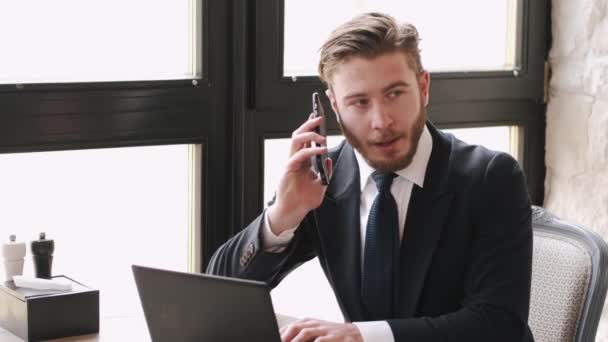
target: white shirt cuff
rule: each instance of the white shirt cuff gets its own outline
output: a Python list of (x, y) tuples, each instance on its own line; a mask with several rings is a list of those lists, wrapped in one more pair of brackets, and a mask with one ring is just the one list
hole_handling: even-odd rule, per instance
[(368, 322), (352, 322), (356, 325), (360, 332), (364, 342), (394, 342), (394, 337), (391, 329), (387, 321), (370, 321)]
[(297, 227), (284, 231), (278, 236), (273, 233), (270, 227), (270, 223), (268, 217), (268, 212), (266, 209), (264, 216), (262, 231), (262, 242), (264, 251), (274, 253), (279, 253), (285, 250), (286, 247), (293, 238), (295, 231)]

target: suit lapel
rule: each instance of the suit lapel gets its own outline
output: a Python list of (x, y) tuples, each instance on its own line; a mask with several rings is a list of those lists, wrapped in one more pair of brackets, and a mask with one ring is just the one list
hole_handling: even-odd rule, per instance
[(411, 317), (415, 315), (418, 303), (432, 258), (446, 220), (453, 197), (447, 190), (449, 164), (450, 142), (429, 123), (427, 125), (433, 139), (433, 147), (427, 168), (423, 189), (414, 184), (406, 218), (404, 234), (402, 242), (400, 265), (401, 269), (398, 317)]
[(334, 161), (334, 174), (328, 187), (324, 201), (314, 213), (320, 241), (321, 253), (327, 257), (319, 258), (323, 263), (330, 283), (336, 294), (343, 313), (347, 313), (346, 321), (358, 321), (364, 319), (363, 306), (361, 299), (361, 267), (360, 214), (360, 190), (359, 171), (355, 156), (351, 146), (345, 143)]

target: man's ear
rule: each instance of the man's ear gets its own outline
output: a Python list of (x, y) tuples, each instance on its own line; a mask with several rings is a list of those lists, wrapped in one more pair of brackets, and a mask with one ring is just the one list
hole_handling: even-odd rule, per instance
[(421, 103), (425, 108), (428, 104), (429, 100), (430, 80), (430, 73), (426, 71), (423, 71), (418, 77), (418, 83), (421, 96)]
[(334, 94), (332, 90), (331, 89), (327, 89), (325, 93), (329, 100), (332, 108), (336, 116), (336, 120), (340, 123), (340, 118), (338, 110), (337, 102)]

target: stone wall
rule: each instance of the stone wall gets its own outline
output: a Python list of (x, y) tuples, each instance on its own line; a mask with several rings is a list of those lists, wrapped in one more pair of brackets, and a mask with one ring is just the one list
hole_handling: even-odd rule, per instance
[[(550, 51), (549, 60), (552, 72), (547, 113), (545, 201), (544, 206), (561, 218), (591, 228), (608, 240), (608, 0), (553, 0), (552, 19), (553, 44)], [(605, 306), (596, 341), (608, 342), (608, 306)]]

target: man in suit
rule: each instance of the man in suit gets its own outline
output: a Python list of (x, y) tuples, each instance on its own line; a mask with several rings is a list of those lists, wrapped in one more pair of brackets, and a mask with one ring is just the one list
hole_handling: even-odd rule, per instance
[[(330, 152), (326, 163), (333, 176), (326, 187), (311, 167), (310, 158), (327, 152), (324, 147), (316, 147), (312, 142), (325, 143), (325, 138), (313, 132), (323, 119), (312, 117), (293, 132), (289, 160), (278, 187), (274, 203), (241, 232), (218, 249), (209, 264), (208, 273), (265, 281), (274, 287), (294, 268), (317, 255), (347, 322), (335, 323), (312, 319), (296, 322), (281, 331), (282, 341), (534, 341), (527, 324), (530, 296), (532, 241), (530, 202), (523, 174), (515, 160), (508, 155), (469, 145), (436, 129), (427, 119), (430, 77), (420, 62), (417, 30), (409, 24), (398, 26), (390, 16), (371, 13), (357, 17), (336, 29), (322, 47), (318, 73), (329, 88), (326, 93), (347, 141)], [(303, 284), (302, 295), (308, 295)]]

